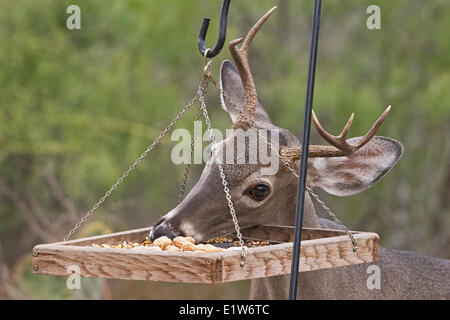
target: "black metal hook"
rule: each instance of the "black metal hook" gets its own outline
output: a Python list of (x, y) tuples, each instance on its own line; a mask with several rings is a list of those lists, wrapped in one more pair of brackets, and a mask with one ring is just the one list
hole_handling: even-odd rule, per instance
[[(229, 5), (231, 0), (223, 0), (221, 11), (220, 22), (219, 34), (217, 42), (214, 48), (208, 50), (206, 57), (211, 58), (217, 55), (222, 49), (224, 45), (226, 36), (227, 21)], [(204, 18), (201, 27), (198, 38), (198, 47), (200, 52), (202, 56), (205, 56), (205, 53), (207, 50), (205, 43), (206, 34), (209, 26), (210, 18)]]

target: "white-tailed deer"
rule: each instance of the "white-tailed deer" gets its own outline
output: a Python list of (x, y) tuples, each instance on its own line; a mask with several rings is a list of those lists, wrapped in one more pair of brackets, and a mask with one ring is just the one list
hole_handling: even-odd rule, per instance
[[(380, 269), (380, 288), (368, 288), (367, 281), (369, 277), (367, 264), (301, 273), (299, 277), (298, 298), (303, 299), (450, 299), (450, 260), (427, 257), (409, 252), (380, 248), (380, 259), (376, 264)], [(365, 136), (346, 140), (346, 136), (353, 119), (353, 114), (338, 137), (325, 132), (314, 115), (313, 120), (319, 133), (332, 146), (310, 146), (307, 184), (311, 187), (318, 187), (333, 195), (346, 196), (358, 193), (374, 185), (396, 164), (404, 151), (399, 141), (374, 135), (389, 111), (388, 107)], [(300, 151), (300, 144), (297, 138), (287, 130), (274, 125), (257, 98), (254, 82), (248, 62), (248, 50), (251, 42), (257, 32), (272, 13), (272, 9), (256, 23), (245, 38), (232, 41), (229, 46), (237, 71), (229, 61), (223, 61), (221, 68), (221, 86), (227, 96), (241, 108), (241, 112), (227, 99), (222, 96), (223, 106), (230, 115), (233, 122), (233, 133), (215, 146), (223, 154), (234, 148), (234, 141), (238, 131), (247, 130), (252, 124), (270, 131), (277, 131), (279, 135), (279, 153), (283, 160), (298, 170)], [(261, 175), (261, 164), (222, 164), (241, 228), (246, 228), (261, 224), (294, 225), (298, 181), (285, 166), (280, 165), (278, 172), (272, 175)], [(199, 180), (183, 201), (156, 223), (150, 235), (152, 239), (164, 235), (171, 237), (179, 235), (191, 236), (200, 241), (233, 232), (234, 228), (223, 190), (216, 160), (212, 157), (207, 163)], [(288, 294), (289, 275), (252, 280), (250, 298), (263, 299), (286, 299)], [(330, 220), (319, 218), (316, 214), (310, 197), (306, 193), (304, 219), (304, 227), (339, 229), (339, 225)], [(242, 42), (241, 49), (236, 47)]]

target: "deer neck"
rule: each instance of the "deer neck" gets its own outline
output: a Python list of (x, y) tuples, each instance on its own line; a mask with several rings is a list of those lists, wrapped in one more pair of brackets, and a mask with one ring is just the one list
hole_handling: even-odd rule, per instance
[[(290, 201), (287, 201), (288, 205), (287, 209), (278, 211), (281, 212), (278, 214), (274, 223), (278, 225), (287, 225), (291, 226), (295, 224), (296, 206), (297, 198), (297, 194), (296, 192), (290, 197)], [(303, 219), (303, 226), (310, 228), (320, 228), (319, 220), (314, 208), (313, 203), (308, 193), (305, 193), (305, 197)]]

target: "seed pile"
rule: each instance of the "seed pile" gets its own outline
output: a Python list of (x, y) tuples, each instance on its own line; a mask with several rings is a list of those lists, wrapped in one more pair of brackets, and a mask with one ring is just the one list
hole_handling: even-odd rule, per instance
[[(165, 236), (155, 239), (152, 243), (147, 236), (143, 242), (132, 242), (124, 241), (121, 243), (115, 245), (107, 244), (92, 244), (91, 247), (100, 248), (132, 249), (145, 249), (155, 251), (182, 252), (206, 253), (221, 252), (225, 250), (240, 250), (240, 242), (230, 237), (220, 237), (209, 240), (205, 243), (196, 244), (194, 238), (190, 237), (184, 237), (180, 236), (176, 237), (172, 240)], [(264, 246), (269, 245), (269, 242), (261, 241), (247, 240), (243, 243), (249, 247)], [(215, 244), (227, 244), (231, 246), (226, 249), (212, 245)]]
[[(226, 236), (224, 237), (220, 237), (209, 240), (205, 243), (212, 244), (232, 244), (232, 246), (237, 247), (235, 246), (240, 246), (239, 241), (232, 238), (233, 237)], [(244, 240), (244, 244), (249, 247), (253, 247), (266, 246), (270, 244), (270, 243), (266, 241), (250, 240)]]
[(146, 249), (156, 251), (181, 252), (200, 252), (204, 253), (219, 252), (223, 251), (224, 249), (215, 246), (211, 244), (195, 244), (195, 240), (191, 237), (182, 237), (180, 236), (176, 237), (172, 240), (165, 236), (155, 239), (152, 243), (148, 237), (141, 243), (135, 242), (130, 242), (124, 241), (121, 243), (116, 245), (104, 244), (92, 244), (91, 247), (100, 248), (107, 248), (130, 249)]

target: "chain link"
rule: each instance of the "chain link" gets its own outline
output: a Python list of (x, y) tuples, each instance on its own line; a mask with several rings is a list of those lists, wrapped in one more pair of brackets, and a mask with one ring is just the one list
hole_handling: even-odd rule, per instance
[[(186, 166), (182, 182), (180, 189), (178, 203), (179, 204), (181, 203), (184, 197), (186, 187), (188, 178), (190, 173), (191, 166), (191, 162), (193, 158), (194, 145), (196, 137), (195, 136), (195, 126), (194, 128), (193, 135), (191, 139), (190, 150), (190, 156), (189, 161)], [(202, 113), (202, 109), (200, 108), (199, 108), (196, 120), (199, 121), (201, 117)]]
[[(201, 91), (199, 89), (199, 99), (200, 103), (208, 130), (210, 134), (211, 144), (211, 157), (213, 161), (216, 160), (222, 182), (223, 188), (229, 209), (238, 239), (239, 243), (241, 247), (241, 259), (240, 266), (244, 268), (247, 254), (245, 245), (243, 240), (234, 206), (222, 164), (221, 159), (220, 159), (215, 147), (216, 145), (215, 136), (211, 125), (204, 98), (206, 93), (206, 86), (205, 89)], [(211, 77), (209, 74), (207, 76)]]
[(352, 234), (349, 230), (337, 217), (325, 203), (320, 199), (318, 195), (314, 193), (312, 189), (310, 187), (306, 186), (306, 188), (309, 193), (325, 210), (336, 222), (342, 226), (351, 240), (353, 245), (353, 251), (357, 251), (357, 243)]

